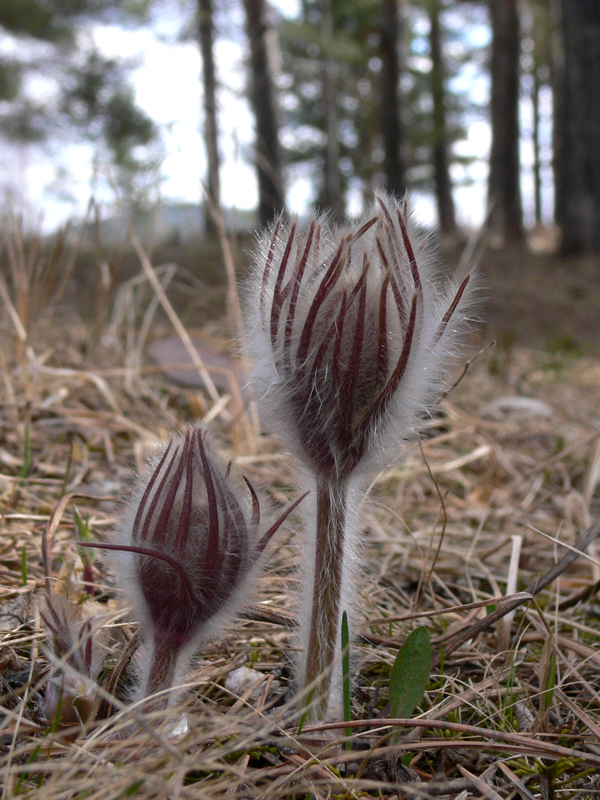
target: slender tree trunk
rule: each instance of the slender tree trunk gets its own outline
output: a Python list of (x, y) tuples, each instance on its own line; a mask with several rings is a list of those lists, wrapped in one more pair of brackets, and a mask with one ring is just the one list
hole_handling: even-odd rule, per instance
[(198, 0), (198, 32), (202, 63), (202, 69), (204, 120), (204, 137), (208, 167), (206, 209), (206, 222), (208, 233), (214, 233), (214, 226), (211, 212), (217, 212), (220, 208), (220, 160), (218, 148), (218, 133), (216, 91), (216, 75), (214, 59), (214, 25), (212, 0)]
[(557, 192), (561, 201), (557, 203), (558, 221), (562, 229), (562, 248), (564, 253), (600, 252), (600, 4), (595, 0), (562, 0), (562, 27), (564, 51), (564, 88), (561, 111), (562, 151), (559, 155), (563, 162), (559, 166)]
[[(564, 127), (565, 117), (563, 108), (564, 88), (564, 51), (562, 37), (558, 35), (553, 38), (551, 66), (552, 70), (551, 75), (553, 119), (552, 136), (552, 149), (553, 157), (552, 161), (554, 185), (554, 221), (559, 226), (564, 213), (562, 207), (562, 194), (560, 190), (564, 181), (562, 173), (564, 161)], [(562, 25), (561, 0), (551, 0), (551, 12), (554, 31), (560, 31)]]
[(381, 77), (381, 126), (384, 154), (383, 169), (388, 190), (401, 195), (406, 189), (405, 166), (402, 155), (405, 141), (401, 115), (400, 84), (401, 66), (399, 52), (401, 33), (398, 0), (382, 0), (382, 21), (380, 35), (380, 54), (382, 62)]
[(435, 191), (440, 227), (443, 233), (452, 234), (456, 232), (455, 206), (452, 191), (447, 135), (446, 112), (446, 97), (444, 76), (445, 72), (443, 59), (442, 34), (440, 19), (440, 0), (430, 0), (428, 7), (430, 26), (430, 53), (432, 65), (431, 70), (431, 89), (433, 105), (433, 123), (434, 127), (433, 156)]
[(331, 0), (321, 0), (320, 4), (321, 12), (321, 31), (323, 39), (322, 53), (323, 57), (323, 98), (326, 141), (324, 159), (324, 183), (322, 201), (325, 206), (331, 209), (335, 217), (340, 218), (344, 212), (344, 205), (341, 192), (340, 167), (340, 155), (336, 91), (337, 77), (337, 66), (330, 54), (330, 46), (334, 36), (334, 24)]
[(537, 66), (534, 65), (534, 69), (532, 73), (532, 126), (533, 160), (534, 200), (534, 207), (535, 221), (536, 225), (542, 224), (542, 189), (541, 166), (540, 129), (540, 94), (541, 86)]
[(492, 137), (488, 197), (491, 211), (490, 218), (492, 229), (501, 234), (505, 241), (517, 241), (523, 238), (522, 207), (520, 184), (520, 174), (519, 85), (520, 31), (517, 0), (489, 0), (492, 29), (491, 83), (491, 117)]
[(284, 197), (275, 95), (275, 90), (269, 64), (267, 42), (268, 25), (264, 0), (244, 0), (247, 33), (250, 51), (250, 101), (256, 123), (256, 162), (259, 191), (259, 219), (262, 226), (266, 225), (284, 209)]

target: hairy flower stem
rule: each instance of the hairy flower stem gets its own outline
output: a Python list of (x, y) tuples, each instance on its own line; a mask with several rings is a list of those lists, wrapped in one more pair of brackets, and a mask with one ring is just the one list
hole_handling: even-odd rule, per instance
[[(159, 691), (171, 688), (174, 684), (177, 662), (178, 652), (169, 646), (157, 639), (154, 644), (151, 663), (144, 696), (148, 697)], [(146, 704), (145, 709), (155, 711), (167, 708), (171, 696), (166, 693)]]
[(316, 503), (317, 507), (316, 522), (316, 541), (312, 605), (304, 682), (305, 690), (310, 686), (311, 708), (308, 715), (311, 719), (324, 719), (328, 710), (334, 660), (338, 649), (339, 630), (341, 615), (340, 605), (342, 590), (347, 509), (348, 479), (317, 476)]

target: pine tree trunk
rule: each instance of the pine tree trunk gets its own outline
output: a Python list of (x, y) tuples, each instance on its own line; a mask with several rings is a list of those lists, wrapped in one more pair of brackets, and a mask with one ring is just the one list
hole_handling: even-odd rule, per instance
[(492, 29), (491, 81), (491, 119), (492, 137), (488, 191), (488, 202), (490, 206), (490, 222), (493, 230), (500, 234), (505, 241), (517, 241), (523, 238), (522, 207), (520, 184), (520, 174), (519, 85), (520, 31), (517, 0), (489, 0)]
[[(565, 117), (563, 108), (565, 67), (564, 66), (564, 49), (561, 35), (555, 35), (552, 50), (551, 75), (552, 97), (552, 162), (554, 186), (554, 222), (559, 225), (564, 213), (562, 207), (562, 193), (561, 188), (564, 182), (562, 171), (564, 163), (564, 127)], [(551, 0), (551, 11), (554, 30), (560, 33), (562, 27), (561, 0)]]
[(384, 157), (383, 168), (387, 190), (401, 195), (406, 189), (405, 167), (402, 156), (404, 137), (401, 115), (400, 88), (401, 67), (399, 53), (401, 26), (397, 0), (383, 0), (380, 49), (382, 63), (381, 78), (381, 128), (383, 141)]
[(542, 188), (541, 165), (540, 126), (540, 95), (541, 85), (537, 69), (535, 66), (532, 75), (532, 123), (533, 157), (534, 202), (534, 207), (535, 221), (536, 225), (542, 224)]
[(562, 26), (564, 54), (563, 92), (559, 120), (562, 136), (562, 151), (556, 156), (562, 160), (558, 166), (557, 205), (557, 220), (562, 229), (562, 248), (564, 253), (600, 252), (600, 4), (595, 0), (562, 0)]
[(266, 225), (284, 209), (284, 197), (276, 106), (275, 91), (269, 63), (267, 43), (268, 25), (265, 0), (244, 0), (247, 33), (250, 51), (250, 102), (256, 122), (256, 162), (259, 191), (259, 218), (261, 226)]
[(452, 191), (447, 135), (446, 114), (446, 98), (444, 76), (444, 68), (442, 42), (442, 33), (440, 19), (440, 0), (430, 0), (428, 7), (430, 27), (431, 85), (433, 112), (434, 137), (433, 142), (433, 158), (435, 191), (440, 227), (443, 233), (451, 235), (456, 232), (455, 206)]
[(321, 31), (323, 39), (323, 97), (326, 143), (325, 147), (324, 182), (322, 201), (325, 206), (331, 209), (335, 218), (341, 218), (344, 212), (344, 205), (341, 193), (340, 163), (340, 154), (336, 90), (337, 66), (329, 52), (329, 48), (334, 36), (334, 26), (331, 0), (321, 0), (320, 4), (321, 12)]
[(212, 213), (220, 211), (220, 160), (218, 148), (218, 131), (216, 97), (216, 75), (214, 59), (214, 28), (212, 0), (198, 0), (198, 32), (202, 63), (203, 102), (204, 114), (204, 137), (207, 159), (207, 174), (206, 225), (208, 233), (213, 233), (215, 228), (212, 219)]

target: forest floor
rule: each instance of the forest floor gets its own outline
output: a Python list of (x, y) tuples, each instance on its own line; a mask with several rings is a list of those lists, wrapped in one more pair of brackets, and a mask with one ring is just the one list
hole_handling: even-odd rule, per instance
[(586, 354), (600, 357), (600, 256), (588, 256), (562, 258), (554, 253), (510, 250), (488, 250), (481, 256), (482, 292), (485, 301), (483, 315), (488, 329), (502, 347), (517, 345), (532, 347), (552, 353)]
[[(349, 739), (341, 727), (311, 726), (298, 735), (299, 714), (289, 691), (294, 639), (298, 521), (290, 522), (273, 539), (254, 603), (241, 622), (197, 656), (177, 705), (168, 715), (144, 716), (125, 699), (135, 671), (136, 622), (127, 615), (102, 557), (89, 561), (76, 539), (83, 534), (99, 539), (118, 524), (119, 502), (157, 441), (198, 420), (209, 418), (225, 450), (279, 508), (297, 494), (293, 464), (275, 439), (260, 434), (238, 409), (240, 374), (229, 368), (230, 391), (215, 403), (203, 389), (171, 381), (144, 356), (150, 339), (174, 334), (162, 294), (149, 286), (147, 269), (97, 297), (85, 324), (62, 301), (61, 269), (31, 271), (28, 246), (14, 247), (0, 306), (1, 419), (0, 428), (0, 776), (3, 798), (265, 798), (554, 798), (600, 797), (600, 603), (600, 549), (594, 539), (600, 531), (600, 368), (594, 294), (598, 281), (592, 261), (566, 265), (545, 256), (492, 253), (481, 258), (483, 342), (499, 341), (475, 359), (416, 444), (376, 481), (365, 510), (363, 568), (352, 626), (353, 681)], [(67, 595), (84, 616), (95, 614), (106, 630), (107, 659), (94, 689), (101, 706), (86, 725), (62, 726), (45, 714), (49, 682), (62, 671), (41, 618), (45, 592)], [(391, 667), (404, 640), (420, 624), (428, 629), (434, 660), (425, 694), (410, 720), (388, 719)], [(154, 273), (184, 320), (192, 319), (197, 295), (214, 296), (186, 271), (169, 266)], [(225, 323), (216, 319), (197, 328), (188, 323), (190, 335), (226, 349)], [(576, 549), (585, 538), (585, 556)]]

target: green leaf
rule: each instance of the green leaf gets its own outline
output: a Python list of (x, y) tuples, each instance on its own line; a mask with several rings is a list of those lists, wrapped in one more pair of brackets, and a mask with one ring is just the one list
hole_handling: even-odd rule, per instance
[[(347, 613), (344, 611), (342, 617), (341, 632), (342, 654), (343, 690), (343, 703), (344, 721), (349, 722), (351, 718), (350, 676), (349, 632)], [(350, 727), (345, 727), (346, 743), (346, 749), (350, 750), (351, 746), (350, 738), (353, 730)]]
[(431, 645), (428, 631), (424, 626), (420, 626), (410, 634), (400, 649), (394, 663), (390, 678), (389, 694), (390, 698), (390, 717), (408, 719), (422, 698), (428, 683), (431, 670)]

